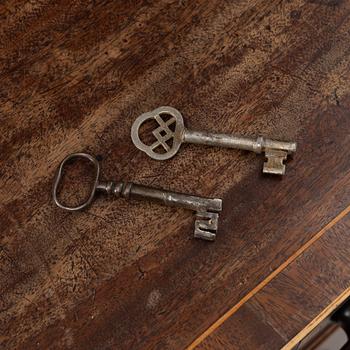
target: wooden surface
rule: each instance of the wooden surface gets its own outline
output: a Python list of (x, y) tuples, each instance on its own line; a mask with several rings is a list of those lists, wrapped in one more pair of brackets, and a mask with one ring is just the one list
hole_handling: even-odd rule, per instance
[[(345, 0), (274, 1), (92, 1), (13, 1), (2, 2), (0, 6), (0, 177), (0, 224), (1, 230), (0, 269), (0, 344), (3, 349), (181, 349), (210, 337), (208, 330), (217, 331), (221, 317), (238, 304), (251, 322), (262, 314), (267, 319), (276, 315), (267, 305), (280, 280), (277, 275), (293, 260), (287, 260), (311, 241), (331, 223), (335, 224), (345, 217), (350, 205), (349, 116), (350, 99), (349, 70), (350, 2)], [(194, 219), (192, 212), (141, 202), (97, 200), (89, 210), (78, 213), (67, 213), (54, 206), (50, 194), (53, 175), (58, 164), (66, 155), (76, 151), (87, 151), (100, 156), (104, 178), (127, 180), (199, 195), (223, 198), (225, 203), (215, 244), (192, 239)], [(184, 145), (176, 157), (166, 162), (153, 161), (133, 146), (129, 136), (132, 123), (137, 115), (161, 105), (170, 105), (182, 111), (188, 128), (254, 135), (260, 133), (274, 138), (298, 141), (298, 151), (294, 160), (288, 163), (286, 176), (282, 179), (261, 176), (262, 157), (238, 151)], [(292, 318), (279, 336), (285, 344), (319, 311), (314, 309), (299, 323)], [(245, 305), (251, 299), (252, 291), (265, 281), (269, 282), (258, 312)], [(292, 309), (297, 307), (291, 294), (294, 287), (302, 291), (310, 286), (293, 274), (293, 288), (283, 296)], [(350, 284), (348, 277), (334, 284), (334, 295), (341, 295)], [(319, 260), (305, 257), (308, 274), (320, 269)], [(331, 296), (320, 292), (320, 307), (327, 307)], [(254, 325), (242, 323), (239, 331), (242, 336)], [(278, 332), (267, 320), (265, 331)], [(332, 255), (320, 260), (332, 267)], [(341, 231), (335, 245), (343, 245)], [(326, 280), (315, 278), (314, 283), (323, 285)]]
[(197, 349), (280, 349), (285, 345), (284, 349), (292, 349), (315, 327), (327, 317), (350, 295), (349, 277), (350, 273), (350, 259), (349, 255), (350, 247), (350, 213), (318, 234), (314, 242), (308, 246), (291, 262), (269, 283), (261, 289), (254, 291), (254, 295), (214, 330), (200, 343)]

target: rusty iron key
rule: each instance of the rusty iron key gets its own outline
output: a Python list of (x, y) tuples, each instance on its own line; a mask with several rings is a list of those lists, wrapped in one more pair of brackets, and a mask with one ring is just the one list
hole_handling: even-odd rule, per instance
[[(217, 198), (213, 199), (194, 196), (150, 187), (127, 182), (103, 181), (99, 181), (100, 165), (96, 158), (87, 153), (74, 153), (69, 155), (61, 162), (55, 177), (53, 188), (53, 199), (56, 205), (61, 208), (70, 211), (75, 211), (83, 209), (89, 206), (93, 201), (96, 191), (115, 196), (116, 198), (123, 197), (129, 199), (145, 199), (155, 201), (168, 206), (182, 207), (192, 210), (196, 212), (196, 217), (194, 233), (194, 237), (210, 241), (215, 241), (218, 225), (219, 213), (222, 209), (222, 200)], [(74, 207), (64, 205), (58, 199), (58, 188), (63, 175), (64, 166), (67, 162), (79, 158), (88, 159), (93, 164), (95, 171), (95, 176), (93, 185), (89, 197), (85, 202)]]
[[(158, 160), (164, 160), (169, 159), (177, 153), (182, 143), (189, 143), (200, 144), (252, 151), (259, 154), (263, 152), (265, 153), (266, 160), (263, 167), (263, 173), (285, 175), (285, 160), (296, 151), (296, 143), (267, 139), (261, 136), (254, 138), (223, 134), (218, 134), (200, 131), (193, 131), (185, 128), (183, 118), (180, 112), (174, 108), (167, 106), (163, 106), (139, 116), (134, 122), (131, 129), (131, 137), (135, 146), (152, 158)], [(152, 133), (156, 141), (150, 145), (146, 145), (140, 138), (140, 126), (148, 120), (155, 120), (159, 125)]]

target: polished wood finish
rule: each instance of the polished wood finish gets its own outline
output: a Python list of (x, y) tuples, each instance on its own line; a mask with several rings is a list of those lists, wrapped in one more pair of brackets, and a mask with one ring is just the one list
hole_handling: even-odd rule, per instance
[[(292, 349), (315, 327), (350, 296), (350, 213), (321, 235), (321, 237), (292, 262), (267, 285), (258, 292), (219, 327), (200, 343), (197, 349), (281, 349)], [(339, 296), (339, 290), (343, 292)]]
[[(74, 1), (33, 1), (25, 3), (13, 0), (0, 5), (0, 143), (0, 204), (1, 249), (0, 308), (0, 348), (149, 349), (179, 349), (187, 347), (230, 309), (247, 295), (350, 204), (350, 165), (348, 152), (350, 144), (349, 2), (340, 0), (290, 1), (132, 1)], [(217, 241), (212, 244), (192, 239), (193, 214), (185, 210), (164, 207), (144, 202), (110, 201), (101, 198), (87, 211), (68, 214), (53, 205), (50, 192), (55, 168), (66, 155), (76, 151), (87, 151), (102, 156), (101, 165), (106, 178), (122, 179), (204, 196), (224, 198), (224, 205)], [(137, 115), (161, 105), (171, 105), (181, 111), (189, 128), (250, 135), (261, 133), (272, 138), (299, 141), (297, 155), (289, 164), (284, 179), (261, 175), (262, 158), (251, 153), (186, 145), (175, 158), (166, 162), (153, 161), (135, 148), (130, 139), (130, 128)]]

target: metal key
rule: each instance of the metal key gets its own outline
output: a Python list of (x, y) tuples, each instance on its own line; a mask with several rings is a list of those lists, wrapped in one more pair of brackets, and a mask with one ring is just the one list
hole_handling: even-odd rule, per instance
[[(152, 158), (158, 160), (165, 160), (174, 156), (178, 151), (182, 143), (190, 143), (224, 147), (252, 151), (259, 154), (263, 152), (265, 153), (266, 160), (263, 167), (263, 173), (285, 175), (285, 161), (288, 155), (292, 155), (296, 150), (296, 143), (279, 141), (264, 138), (260, 136), (255, 139), (246, 137), (223, 134), (217, 134), (199, 131), (192, 131), (185, 128), (182, 115), (179, 111), (174, 108), (167, 106), (163, 106), (139, 116), (134, 122), (131, 129), (131, 137), (134, 145)], [(159, 125), (152, 133), (156, 140), (152, 145), (147, 145), (141, 141), (139, 131), (142, 124), (148, 120), (154, 119)]]
[[(173, 192), (127, 182), (99, 181), (100, 168), (99, 163), (95, 157), (85, 153), (75, 153), (69, 155), (61, 162), (54, 180), (53, 189), (53, 199), (56, 205), (61, 208), (70, 211), (75, 211), (83, 209), (89, 206), (92, 202), (97, 191), (113, 196), (135, 199), (144, 199), (156, 201), (169, 206), (183, 207), (192, 210), (196, 212), (196, 217), (194, 233), (194, 237), (210, 241), (215, 241), (218, 225), (219, 213), (222, 209), (222, 200), (217, 198), (213, 199), (200, 197)], [(64, 165), (69, 161), (78, 158), (83, 158), (88, 160), (94, 165), (95, 173), (95, 177), (91, 192), (86, 202), (74, 207), (67, 206), (59, 202), (57, 194), (59, 184), (63, 174)]]

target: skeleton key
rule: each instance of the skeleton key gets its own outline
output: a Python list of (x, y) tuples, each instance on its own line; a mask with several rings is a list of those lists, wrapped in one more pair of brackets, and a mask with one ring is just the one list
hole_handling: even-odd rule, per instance
[[(53, 199), (56, 205), (61, 208), (70, 211), (75, 211), (83, 209), (89, 206), (92, 202), (97, 191), (104, 193), (108, 195), (113, 195), (118, 198), (121, 197), (135, 199), (146, 199), (155, 201), (165, 205), (181, 207), (192, 210), (196, 212), (196, 217), (194, 233), (194, 237), (210, 241), (214, 241), (216, 237), (216, 233), (218, 226), (219, 213), (222, 209), (222, 200), (217, 198), (213, 199), (200, 197), (158, 189), (146, 186), (135, 184), (129, 182), (99, 181), (100, 168), (99, 163), (95, 157), (85, 153), (75, 153), (67, 156), (60, 164), (54, 181), (53, 190)], [(95, 177), (91, 192), (88, 198), (85, 202), (74, 207), (64, 205), (58, 199), (57, 193), (59, 184), (62, 178), (65, 164), (69, 161), (78, 158), (83, 158), (88, 160), (93, 164), (95, 171)]]
[[(224, 147), (252, 151), (259, 154), (263, 152), (265, 153), (266, 160), (263, 167), (263, 173), (285, 175), (285, 166), (284, 161), (296, 151), (296, 143), (266, 139), (260, 136), (255, 139), (246, 137), (223, 134), (219, 134), (197, 131), (192, 131), (185, 128), (182, 115), (179, 111), (174, 108), (167, 106), (163, 106), (139, 116), (134, 122), (131, 129), (131, 137), (135, 146), (152, 158), (158, 160), (164, 160), (169, 159), (177, 153), (182, 143), (190, 143)], [(152, 145), (147, 145), (140, 139), (139, 130), (142, 124), (148, 120), (154, 119), (159, 125), (152, 133), (156, 140)]]

